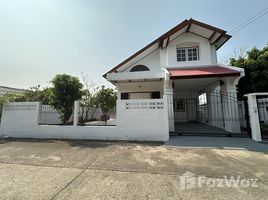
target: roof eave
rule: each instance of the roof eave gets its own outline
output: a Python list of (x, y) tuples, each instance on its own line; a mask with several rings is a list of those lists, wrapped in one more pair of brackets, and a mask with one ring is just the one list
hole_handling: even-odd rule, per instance
[(227, 38), (226, 39), (221, 45), (216, 48), (216, 50), (217, 50), (231, 38), (231, 36), (225, 33), (227, 32), (223, 30), (207, 24), (197, 21), (191, 18), (188, 20), (186, 19), (182, 22), (159, 37), (155, 40), (131, 56), (126, 59), (122, 62), (113, 68), (103, 75), (104, 78), (106, 78), (108, 73), (114, 72), (122, 66), (127, 63), (146, 50), (154, 45), (158, 43), (158, 47), (160, 43), (160, 42), (164, 40), (170, 36), (171, 35), (175, 33), (179, 30), (192, 23), (196, 24), (197, 25), (202, 26), (213, 31), (215, 31), (221, 33), (221, 36), (217, 39), (221, 39), (223, 37)]

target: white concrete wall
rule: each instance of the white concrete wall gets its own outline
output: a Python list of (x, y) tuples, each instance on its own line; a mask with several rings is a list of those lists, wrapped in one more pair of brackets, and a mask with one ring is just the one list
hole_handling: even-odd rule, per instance
[(167, 140), (169, 136), (168, 123), (168, 115), (166, 106), (166, 102), (162, 99), (153, 99), (147, 100), (131, 100), (117, 101), (117, 118), (118, 128), (123, 128), (128, 137), (132, 137), (134, 136), (140, 138), (144, 138), (145, 136), (149, 140), (154, 140), (157, 138), (163, 140)]
[(117, 126), (68, 126), (46, 125), (38, 125), (38, 122), (40, 106), (40, 102), (18, 103), (9, 103), (4, 106), (2, 120), (0, 128), (0, 134), (5, 137), (26, 138), (42, 138), (75, 139), (88, 139), (111, 140), (126, 140), (149, 141), (165, 141), (169, 139), (168, 124), (168, 120), (166, 104), (161, 98), (157, 100), (129, 100), (118, 102), (117, 107)]
[(250, 123), (252, 139), (259, 142), (262, 141), (261, 130), (259, 119), (258, 107), (257, 102), (256, 96), (258, 96), (254, 93), (252, 94), (248, 94), (246, 95), (248, 99), (248, 107)]

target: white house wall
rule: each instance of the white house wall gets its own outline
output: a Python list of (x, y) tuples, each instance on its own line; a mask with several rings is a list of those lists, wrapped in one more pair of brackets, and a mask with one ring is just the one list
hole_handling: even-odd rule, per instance
[[(147, 92), (160, 91), (160, 94), (162, 97), (163, 93), (163, 81), (155, 81), (151, 82), (135, 82), (121, 83), (117, 83), (117, 87), (119, 95), (120, 93), (124, 93), (122, 92), (136, 93)], [(144, 99), (145, 97), (144, 95), (136, 96), (139, 94), (135, 95), (135, 99), (140, 98), (140, 99)], [(120, 98), (120, 94), (119, 96), (119, 100)]]
[(147, 66), (150, 70), (150, 71), (154, 72), (155, 71), (159, 71), (161, 70), (160, 65), (160, 50), (158, 49), (154, 51), (148, 55), (142, 58), (142, 59), (131, 65), (126, 69), (125, 68), (124, 72), (128, 72), (132, 69), (131, 68), (137, 65), (143, 65)]
[[(209, 65), (217, 63), (217, 55), (215, 46), (210, 44), (209, 40), (192, 33), (185, 33), (180, 35), (176, 38), (170, 41), (167, 47), (163, 49), (158, 48), (147, 54), (143, 53), (142, 54), (139, 59), (134, 62), (128, 63), (119, 68), (117, 72), (130, 72), (131, 68), (137, 65), (144, 65), (148, 67), (152, 72), (162, 71), (161, 68), (183, 67)], [(194, 46), (199, 46), (199, 60), (195, 61), (191, 61), (177, 62), (177, 56), (176, 47), (191, 47)]]
[[(172, 41), (169, 44), (167, 48), (167, 67), (171, 68), (174, 67), (185, 67), (189, 66), (206, 65), (216, 64), (215, 53), (216, 55), (216, 49), (211, 47), (210, 43), (209, 43), (208, 39), (206, 39), (191, 33), (185, 33), (183, 34)], [(177, 62), (177, 57), (176, 48), (179, 47), (192, 47), (194, 44), (194, 46), (198, 45), (199, 47), (199, 60), (195, 61), (191, 61)]]

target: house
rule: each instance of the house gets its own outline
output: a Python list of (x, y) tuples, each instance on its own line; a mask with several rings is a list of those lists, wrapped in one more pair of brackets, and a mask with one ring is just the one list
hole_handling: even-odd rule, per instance
[(169, 130), (171, 132), (185, 132), (189, 131), (221, 133), (242, 133), (241, 122), (241, 117), (239, 103), (236, 97), (236, 86), (240, 78), (244, 76), (244, 70), (236, 67), (220, 65), (217, 60), (217, 50), (221, 48), (231, 37), (224, 30), (198, 21), (193, 19), (187, 19), (168, 31), (146, 46), (119, 64), (103, 75), (106, 79), (115, 85), (118, 91), (118, 104), (128, 100), (143, 99), (164, 99), (167, 105)]
[(2, 96), (6, 94), (22, 93), (26, 91), (25, 89), (14, 88), (12, 87), (0, 86), (0, 96)]

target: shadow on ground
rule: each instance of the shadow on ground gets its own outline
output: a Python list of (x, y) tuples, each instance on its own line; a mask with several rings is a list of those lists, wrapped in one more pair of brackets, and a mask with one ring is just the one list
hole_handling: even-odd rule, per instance
[(267, 142), (261, 143), (254, 141), (250, 138), (244, 138), (222, 137), (207, 137), (187, 136), (170, 136), (170, 139), (163, 145), (166, 146), (172, 147), (203, 148), (209, 148), (230, 149), (242, 149), (246, 150), (259, 152), (268, 153), (268, 144)]

